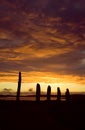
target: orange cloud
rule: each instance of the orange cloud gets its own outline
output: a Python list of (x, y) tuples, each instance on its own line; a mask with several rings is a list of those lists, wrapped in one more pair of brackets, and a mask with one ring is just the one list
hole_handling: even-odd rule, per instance
[[(0, 80), (3, 81), (11, 81), (9, 80), (16, 82), (17, 75), (18, 71), (22, 71), (23, 73), (23, 81), (30, 82), (54, 82), (52, 83), (59, 82), (71, 82), (84, 83), (85, 69), (85, 31), (84, 8), (85, 7), (81, 8), (81, 3), (79, 7), (79, 0), (78, 1), (78, 3), (74, 2), (74, 3), (70, 1), (68, 3), (67, 1), (55, 3), (54, 2), (50, 0), (42, 1), (37, 0), (35, 4), (35, 1), (31, 2), (26, 0), (19, 3), (19, 1), (15, 2), (2, 0), (1, 3), (2, 9), (1, 7), (2, 17), (0, 20), (0, 75)], [(12, 74), (9, 73), (11, 72)]]

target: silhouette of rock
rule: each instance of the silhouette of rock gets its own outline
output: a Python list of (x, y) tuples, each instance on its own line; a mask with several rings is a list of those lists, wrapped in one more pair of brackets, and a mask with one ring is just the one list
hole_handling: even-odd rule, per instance
[(18, 83), (17, 94), (16, 101), (18, 102), (20, 99), (20, 95), (21, 83), (21, 72), (19, 72)]
[(67, 87), (65, 95), (66, 99), (66, 102), (70, 102), (70, 93), (68, 88)]
[(36, 101), (39, 102), (40, 100), (40, 84), (37, 83), (36, 88)]
[(57, 101), (59, 102), (61, 99), (61, 92), (59, 86), (57, 89)]
[(48, 86), (47, 91), (47, 100), (50, 101), (51, 97), (51, 88), (52, 87)]

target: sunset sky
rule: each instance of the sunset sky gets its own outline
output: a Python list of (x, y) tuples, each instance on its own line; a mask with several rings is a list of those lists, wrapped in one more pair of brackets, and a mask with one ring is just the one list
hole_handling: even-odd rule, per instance
[(53, 91), (56, 91), (56, 86), (60, 87), (63, 92), (67, 87), (72, 91), (85, 92), (85, 0), (0, 0), (0, 13), (1, 11), (0, 18), (0, 92), (5, 88), (9, 89), (16, 90), (18, 77), (18, 72), (21, 71), (22, 73), (22, 91), (27, 91), (31, 88), (35, 89), (36, 83), (40, 83), (42, 87), (42, 91), (45, 91), (47, 86), (51, 84)]

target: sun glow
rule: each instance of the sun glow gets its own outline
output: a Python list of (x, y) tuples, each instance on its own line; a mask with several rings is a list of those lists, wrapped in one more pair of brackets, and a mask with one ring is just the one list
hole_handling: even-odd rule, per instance
[[(38, 72), (32, 71), (34, 72), (30, 72), (28, 73), (26, 72), (22, 72), (22, 77), (21, 92), (29, 92), (30, 88), (32, 91), (33, 92), (37, 91), (36, 90), (36, 84), (39, 83), (41, 87), (41, 91), (44, 92), (48, 91), (47, 90), (48, 85), (52, 86), (51, 87), (51, 91), (54, 92), (58, 91), (57, 90), (57, 87), (61, 87), (60, 88), (63, 94), (64, 91), (65, 93), (66, 88), (69, 88), (71, 92), (80, 92), (85, 91), (84, 83), (82, 82), (84, 82), (83, 77), (81, 81), (81, 78), (80, 80), (78, 76), (66, 75), (61, 75), (49, 72), (43, 73), (45, 72)], [(14, 74), (10, 73), (12, 74), (7, 74), (3, 75), (3, 80), (1, 79), (0, 87), (0, 91), (3, 91), (5, 88), (10, 89), (12, 90), (10, 91), (16, 92), (17, 90), (18, 82), (17, 84), (18, 80), (18, 73), (15, 72)]]
[[(47, 92), (47, 88), (49, 84), (51, 87), (51, 92), (56, 93), (57, 91), (57, 87), (60, 87), (62, 93), (65, 93), (67, 87), (68, 89), (69, 87), (70, 92), (85, 92), (85, 87), (83, 84), (81, 87), (81, 84), (71, 83), (52, 83), (38, 82), (40, 84), (41, 88), (41, 92)], [(4, 82), (6, 83), (3, 82), (1, 83), (0, 84), (0, 92), (2, 92), (5, 88), (10, 89), (11, 89), (12, 92), (16, 92), (17, 90), (17, 83), (9, 82)], [(30, 88), (32, 91), (33, 92), (37, 91), (36, 90), (36, 84), (38, 83), (22, 83), (21, 86), (21, 92), (29, 92)]]

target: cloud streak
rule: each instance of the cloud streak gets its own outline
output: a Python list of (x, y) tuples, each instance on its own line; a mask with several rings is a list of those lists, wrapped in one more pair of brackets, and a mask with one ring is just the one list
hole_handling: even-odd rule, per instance
[[(69, 2), (66, 0), (53, 0), (55, 1), (49, 0), (42, 0), (44, 1), (37, 0), (33, 0), (29, 1), (25, 0), (18, 1), (10, 0), (1, 0), (1, 4), (0, 8), (2, 15), (0, 21), (0, 73), (4, 75), (6, 73), (10, 75), (10, 72), (13, 72), (15, 75), (15, 72), (21, 71), (29, 73), (38, 73), (40, 72), (43, 78), (43, 73), (51, 73), (54, 78), (56, 73), (57, 76), (58, 75), (76, 76), (82, 80), (85, 75), (85, 13), (84, 0), (80, 1), (81, 0), (75, 1), (69, 0)], [(3, 76), (1, 75), (0, 75), (1, 78)]]

